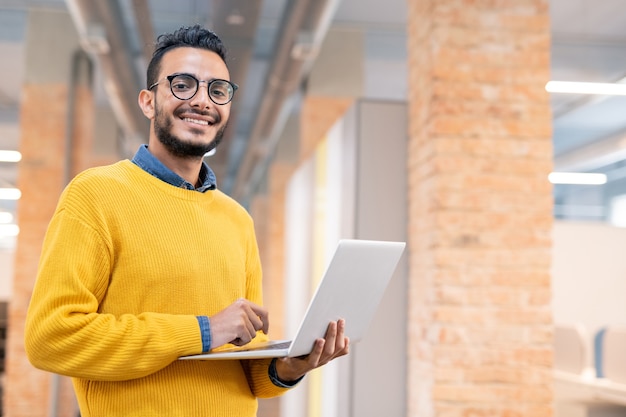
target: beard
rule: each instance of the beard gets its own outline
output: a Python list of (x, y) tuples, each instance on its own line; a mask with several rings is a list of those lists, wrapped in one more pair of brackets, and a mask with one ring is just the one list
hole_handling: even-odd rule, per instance
[[(194, 159), (204, 157), (205, 154), (216, 148), (222, 140), (226, 126), (226, 123), (216, 132), (215, 137), (208, 143), (196, 143), (184, 141), (172, 133), (172, 119), (167, 117), (162, 111), (160, 107), (155, 102), (155, 109), (154, 126), (155, 134), (157, 138), (171, 154), (177, 157)], [(215, 124), (219, 124), (221, 118), (218, 113), (215, 117), (216, 121)], [(174, 112), (174, 117), (176, 117), (176, 112)]]

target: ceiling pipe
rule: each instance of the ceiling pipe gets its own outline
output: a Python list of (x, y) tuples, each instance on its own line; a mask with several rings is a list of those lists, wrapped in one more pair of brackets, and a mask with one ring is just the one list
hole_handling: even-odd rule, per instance
[[(247, 88), (247, 77), (252, 58), (257, 30), (263, 2), (244, 0), (213, 0), (211, 16), (211, 22), (207, 24), (209, 28), (217, 33), (227, 47), (228, 52), (226, 61), (230, 74), (230, 79), (237, 83), (242, 95)], [(216, 153), (207, 160), (218, 179), (220, 188), (227, 191), (227, 184), (234, 181), (234, 174), (229, 174), (237, 171), (237, 166), (231, 166), (230, 158), (240, 161), (238, 157), (232, 157), (240, 152), (232, 148), (233, 138), (237, 133), (236, 127), (241, 119), (246, 119), (241, 117), (241, 108), (242, 102), (236, 98), (232, 103), (228, 123), (232, 128), (227, 129)]]
[(618, 134), (583, 146), (555, 156), (554, 161), (554, 170), (559, 171), (588, 171), (598, 169), (612, 164), (621, 160), (626, 159), (626, 132), (623, 131)]
[(65, 0), (79, 34), (81, 44), (86, 51), (95, 57), (102, 69), (104, 81), (104, 85), (111, 107), (124, 134), (126, 153), (134, 152), (138, 144), (146, 141), (148, 121), (140, 110), (136, 103), (138, 93), (143, 86), (139, 80), (134, 59), (128, 48), (131, 43), (129, 34), (123, 24), (123, 18), (117, 2), (82, 0)]
[(142, 49), (143, 57), (146, 63), (150, 61), (154, 48), (155, 36), (148, 0), (132, 0), (132, 6)]
[(267, 160), (272, 156), (278, 137), (283, 129), (276, 128), (286, 111), (285, 107), (293, 104), (293, 100), (289, 100), (292, 95), (297, 92), (316, 57), (338, 5), (338, 0), (302, 0), (289, 3), (283, 16), (275, 50), (275, 56), (268, 71), (265, 83), (266, 87), (253, 125), (246, 149), (233, 186), (232, 197), (245, 202), (261, 180), (257, 167), (266, 165)]

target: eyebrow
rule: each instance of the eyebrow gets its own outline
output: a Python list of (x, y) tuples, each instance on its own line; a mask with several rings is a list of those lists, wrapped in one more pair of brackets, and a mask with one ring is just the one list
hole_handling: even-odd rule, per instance
[(167, 77), (184, 75), (191, 76), (195, 78), (199, 81), (203, 81), (210, 82), (216, 80), (218, 80), (231, 81), (226, 79), (214, 77), (207, 80), (203, 80), (198, 76), (195, 74), (190, 73), (186, 72), (177, 72), (164, 76)]

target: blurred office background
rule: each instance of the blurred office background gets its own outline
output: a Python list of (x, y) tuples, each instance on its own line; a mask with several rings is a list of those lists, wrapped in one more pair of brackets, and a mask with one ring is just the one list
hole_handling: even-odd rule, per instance
[(626, 318), (626, 229), (626, 83), (626, 3), (620, 0), (117, 0), (0, 0), (0, 359), (3, 416), (75, 416), (77, 411), (68, 379), (31, 368), (22, 349), (23, 322), (37, 267), (41, 240), (63, 186), (80, 170), (130, 157), (147, 137), (148, 123), (135, 104), (156, 35), (198, 22), (218, 32), (228, 47), (231, 79), (239, 85), (224, 142), (207, 161), (216, 173), (219, 187), (243, 204), (254, 216), (264, 265), (266, 301), (273, 315), (272, 336), (289, 337), (338, 238), (346, 237), (406, 241), (410, 244), (366, 339), (356, 345), (351, 355), (315, 374), (283, 398), (260, 401), (259, 416), (596, 417), (626, 415), (626, 362), (621, 358)]

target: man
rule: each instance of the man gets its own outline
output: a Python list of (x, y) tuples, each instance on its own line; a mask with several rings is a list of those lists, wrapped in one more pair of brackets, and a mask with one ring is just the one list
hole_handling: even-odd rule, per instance
[(297, 383), (307, 372), (348, 353), (349, 340), (344, 336), (344, 322), (330, 322), (325, 338), (317, 340), (308, 357), (238, 361), (177, 361), (178, 357), (268, 338), (268, 313), (262, 305), (261, 269), (252, 220), (242, 207), (217, 189), (213, 173), (203, 161), (204, 154), (219, 144), (228, 120), (231, 102), (237, 86), (230, 81), (224, 47), (216, 34), (196, 26), (160, 36), (147, 72), (147, 89), (140, 91), (138, 103), (150, 122), (149, 145), (140, 147), (132, 161), (125, 160), (109, 166), (90, 169), (78, 175), (64, 190), (44, 240), (38, 275), (27, 316), (25, 340), (28, 357), (36, 367), (72, 377), (82, 416), (256, 416), (257, 398), (280, 395)]

